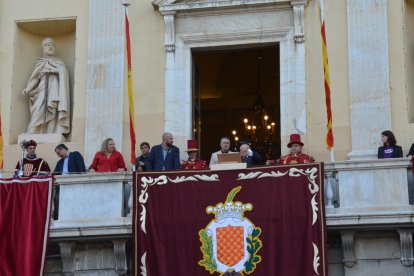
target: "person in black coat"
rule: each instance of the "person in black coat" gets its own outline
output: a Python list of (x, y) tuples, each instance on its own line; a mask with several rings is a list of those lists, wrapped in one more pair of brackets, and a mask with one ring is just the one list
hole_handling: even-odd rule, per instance
[(401, 146), (396, 145), (397, 141), (394, 135), (390, 130), (386, 130), (381, 133), (381, 139), (383, 143), (383, 146), (379, 147), (378, 150), (378, 157), (379, 159), (390, 158), (398, 158), (403, 157), (403, 153), (402, 148)]
[(173, 145), (173, 136), (170, 132), (165, 132), (162, 137), (162, 144), (158, 145), (152, 147), (150, 154), (149, 160), (146, 164), (147, 171), (157, 171), (172, 170), (176, 170), (180, 169), (180, 153), (179, 148)]
[(244, 144), (240, 146), (240, 151), (242, 162), (247, 164), (247, 168), (248, 167), (259, 165), (263, 165), (263, 162), (261, 157), (257, 152), (253, 152), (248, 144)]
[(142, 155), (136, 158), (136, 162), (135, 166), (138, 172), (139, 171), (147, 171), (147, 163), (149, 162), (150, 152), (150, 146), (148, 142), (143, 142), (140, 144), (140, 148)]
[(82, 156), (79, 152), (75, 151), (73, 152), (69, 152), (68, 148), (63, 144), (59, 144), (55, 149), (56, 154), (61, 158), (57, 163), (54, 172), (52, 173), (56, 175), (67, 174), (73, 174), (86, 173), (86, 169), (83, 157)]
[(408, 157), (412, 158), (414, 155), (414, 143), (413, 143), (410, 148), (409, 153), (407, 154), (407, 158)]
[[(68, 149), (64, 144), (60, 144), (55, 148), (55, 152), (61, 159), (57, 163), (55, 169), (53, 173), (55, 175), (62, 175), (86, 173), (86, 169), (83, 157), (80, 153), (76, 151), (70, 153)], [(55, 186), (53, 217), (56, 221), (58, 219), (59, 205), (59, 186)]]

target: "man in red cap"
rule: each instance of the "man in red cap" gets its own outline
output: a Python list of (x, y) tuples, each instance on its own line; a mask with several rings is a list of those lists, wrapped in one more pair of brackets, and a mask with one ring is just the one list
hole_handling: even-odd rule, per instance
[(300, 135), (298, 134), (291, 134), (290, 137), (290, 142), (286, 146), (290, 149), (290, 153), (284, 156), (277, 160), (277, 164), (281, 165), (296, 164), (300, 164), (311, 163), (315, 162), (315, 160), (312, 156), (302, 153), (302, 148), (304, 144), (300, 139)]
[(181, 165), (181, 169), (188, 170), (200, 170), (207, 169), (207, 162), (198, 158), (197, 156), (198, 150), (197, 141), (195, 140), (188, 140), (187, 143), (187, 151), (186, 151), (189, 157), (187, 161), (184, 161)]
[(46, 161), (36, 156), (35, 152), (37, 144), (34, 140), (30, 140), (22, 143), (21, 146), (25, 148), (27, 153), (26, 157), (19, 161), (16, 166), (15, 171), (16, 169), (15, 176), (24, 176), (24, 177), (44, 175), (50, 175), (50, 169)]

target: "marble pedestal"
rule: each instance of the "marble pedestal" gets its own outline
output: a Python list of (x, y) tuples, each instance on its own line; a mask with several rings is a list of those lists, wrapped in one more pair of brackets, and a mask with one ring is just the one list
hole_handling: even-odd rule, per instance
[(18, 141), (19, 145), (23, 140), (29, 141), (27, 140), (33, 140), (37, 142), (39, 144), (58, 144), (64, 142), (68, 141), (67, 140), (61, 133), (54, 133), (38, 134), (24, 133), (19, 135), (18, 136)]

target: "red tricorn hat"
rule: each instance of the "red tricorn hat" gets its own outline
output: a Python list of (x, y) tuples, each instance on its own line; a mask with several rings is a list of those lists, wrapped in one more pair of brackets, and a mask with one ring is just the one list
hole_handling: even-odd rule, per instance
[(31, 146), (37, 147), (37, 143), (33, 140), (29, 140), (28, 142), (27, 140), (26, 147), (27, 148)]
[(291, 134), (290, 137), (290, 141), (287, 145), (288, 149), (289, 148), (294, 144), (297, 144), (301, 146), (304, 146), (304, 144), (300, 139), (300, 135), (298, 134)]
[(197, 140), (187, 140), (187, 150), (185, 151), (189, 152), (194, 151), (198, 151), (198, 147)]

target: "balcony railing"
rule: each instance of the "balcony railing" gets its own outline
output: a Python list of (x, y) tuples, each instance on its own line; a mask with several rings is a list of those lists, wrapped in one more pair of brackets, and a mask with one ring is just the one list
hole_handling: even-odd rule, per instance
[[(399, 159), (368, 160), (360, 161), (342, 161), (325, 164), (325, 198), (328, 227), (335, 228), (349, 227), (355, 225), (390, 225), (410, 223), (414, 222), (413, 197), (414, 185), (410, 159), (405, 158)], [(131, 187), (132, 183), (132, 173), (125, 173), (89, 174), (81, 175), (57, 176), (55, 182), (59, 189), (59, 217), (51, 223), (51, 238), (99, 235), (131, 235), (131, 221), (132, 199)]]
[(414, 209), (412, 204), (413, 200), (413, 173), (410, 160), (407, 158), (399, 158), (397, 159), (365, 160), (351, 161), (344, 161), (329, 163), (325, 164), (325, 190), (327, 221), (327, 225), (333, 227), (343, 227), (349, 225), (388, 225), (409, 223), (413, 222)]
[(100, 173), (76, 175), (56, 176), (55, 181), (59, 196), (58, 205), (52, 208), (58, 208), (58, 215), (57, 219), (53, 220), (51, 226), (51, 237), (77, 236), (92, 235), (127, 235), (131, 233), (131, 223), (132, 195), (131, 191), (132, 179), (132, 173)]

